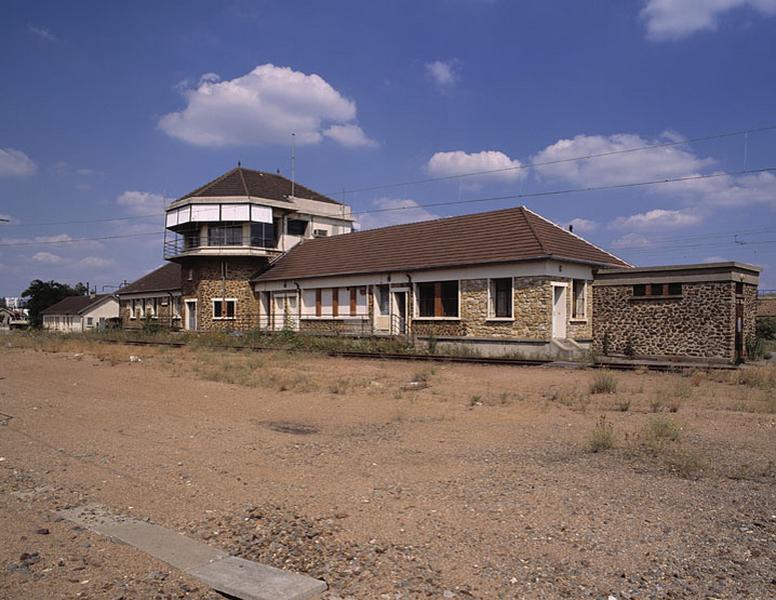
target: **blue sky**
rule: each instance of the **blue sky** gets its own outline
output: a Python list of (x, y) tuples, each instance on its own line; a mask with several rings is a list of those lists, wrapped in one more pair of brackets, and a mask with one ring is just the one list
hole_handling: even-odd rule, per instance
[[(0, 101), (0, 215), (12, 220), (0, 226), (0, 295), (16, 295), (34, 278), (109, 285), (133, 279), (161, 263), (161, 215), (164, 202), (183, 194), (236, 165), (289, 174), (290, 132), (297, 134), (297, 180), (340, 199), (345, 190), (497, 169), (496, 173), (343, 194), (367, 227), (524, 204), (625, 258), (640, 265), (736, 259), (764, 266), (762, 287), (776, 289), (776, 172), (724, 175), (776, 166), (776, 129), (582, 161), (566, 159), (773, 125), (776, 117), (776, 0), (649, 0), (617, 2), (458, 0), (411, 2), (37, 2), (5, 1), (0, 36), (4, 81)], [(712, 178), (637, 188), (427, 207), (415, 205), (723, 173)], [(72, 239), (147, 234), (139, 237), (65, 243)], [(363, 213), (398, 206), (407, 210)], [(544, 168), (536, 163), (567, 160)]]

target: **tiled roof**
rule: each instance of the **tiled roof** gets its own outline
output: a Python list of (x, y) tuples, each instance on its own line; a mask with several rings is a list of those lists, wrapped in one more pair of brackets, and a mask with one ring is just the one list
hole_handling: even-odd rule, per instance
[[(291, 193), (291, 180), (278, 174), (268, 173), (244, 168), (239, 166), (180, 198), (235, 197), (252, 197), (263, 198), (281, 201), (287, 201)], [(340, 203), (298, 183), (294, 183), (294, 195), (298, 197), (336, 204)]]
[(103, 294), (92, 296), (87, 295), (75, 296), (71, 296), (67, 297), (55, 304), (43, 310), (41, 314), (74, 315), (80, 314), (89, 308), (100, 303), (105, 299), (113, 295), (110, 294)]
[(118, 296), (129, 294), (136, 294), (150, 292), (172, 291), (181, 289), (181, 264), (170, 262), (154, 270), (117, 291)]
[(405, 271), (548, 258), (555, 258), (610, 267), (630, 267), (627, 263), (524, 207), (507, 209), (393, 226), (324, 238), (307, 240), (293, 248), (268, 270), (255, 277), (254, 281), (265, 281), (334, 275)]

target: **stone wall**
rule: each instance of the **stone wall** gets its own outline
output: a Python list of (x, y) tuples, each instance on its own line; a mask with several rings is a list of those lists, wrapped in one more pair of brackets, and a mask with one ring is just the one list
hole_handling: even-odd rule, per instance
[[(733, 282), (710, 282), (706, 283), (684, 283), (682, 298), (648, 299), (636, 299), (632, 297), (632, 285), (597, 285), (593, 296), (595, 320), (593, 330), (593, 351), (603, 354), (608, 344), (608, 354), (624, 354), (629, 345), (636, 356), (651, 357), (682, 357), (733, 361), (735, 357), (735, 291)], [(756, 286), (745, 285), (745, 303), (749, 305), (745, 310), (753, 310), (756, 299)], [(754, 335), (754, 317), (747, 319), (745, 314), (745, 335)]]
[(743, 322), (744, 340), (744, 358), (747, 358), (747, 346), (756, 340), (756, 324), (758, 312), (758, 290), (757, 286), (753, 285), (744, 284), (743, 288), (744, 318)]
[(767, 294), (769, 295), (760, 296), (757, 303), (757, 315), (764, 317), (776, 317), (776, 294)]
[[(260, 305), (258, 294), (254, 292), (250, 280), (251, 276), (264, 267), (266, 261), (262, 258), (229, 257), (208, 259), (200, 258), (183, 266), (183, 290), (182, 307), (185, 300), (197, 299), (197, 329), (203, 331), (236, 330), (246, 331), (259, 327)], [(212, 299), (233, 298), (237, 300), (235, 319), (213, 319)], [(227, 263), (226, 278), (222, 277), (222, 262)], [(189, 281), (189, 269), (192, 269), (192, 279)]]
[[(173, 304), (174, 300), (167, 295), (162, 296), (157, 296), (157, 313), (156, 318), (131, 318), (132, 314), (132, 300), (126, 299), (120, 301), (119, 312), (122, 327), (126, 329), (141, 329), (148, 324), (159, 327), (171, 329), (175, 329), (180, 328), (182, 322), (180, 318), (175, 318), (172, 314)], [(136, 303), (144, 301), (146, 304), (145, 314), (149, 314), (153, 302), (152, 297), (136, 299)]]
[(355, 318), (331, 319), (301, 319), (299, 322), (299, 328), (300, 332), (314, 334), (324, 334), (331, 335), (336, 334), (359, 335), (370, 335), (374, 332), (371, 323), (371, 319), (353, 317)]
[[(419, 336), (433, 335), (438, 337), (453, 336), (459, 337), (500, 338), (549, 341), (552, 336), (552, 306), (553, 300), (552, 281), (564, 281), (570, 284), (571, 280), (566, 278), (541, 276), (543, 277), (515, 277), (513, 281), (514, 319), (489, 319), (488, 279), (461, 280), (460, 320), (413, 319), (412, 332)], [(567, 337), (586, 340), (592, 339), (592, 320), (593, 302), (591, 281), (586, 289), (587, 301), (587, 314), (585, 319), (574, 320), (570, 318), (573, 300), (571, 284), (567, 294)]]

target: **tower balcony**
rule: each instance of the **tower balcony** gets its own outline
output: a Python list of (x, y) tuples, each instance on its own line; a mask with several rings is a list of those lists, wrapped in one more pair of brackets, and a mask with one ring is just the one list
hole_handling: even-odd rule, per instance
[(178, 231), (166, 230), (164, 242), (164, 259), (171, 260), (192, 257), (223, 256), (243, 256), (272, 257), (281, 253), (277, 246), (272, 224), (255, 223), (245, 224), (226, 225), (218, 224), (187, 231)]

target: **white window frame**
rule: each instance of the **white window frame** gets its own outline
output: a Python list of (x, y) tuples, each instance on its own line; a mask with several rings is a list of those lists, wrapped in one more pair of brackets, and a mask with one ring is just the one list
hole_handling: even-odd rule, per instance
[(93, 327), (93, 317), (91, 316), (87, 316), (86, 319), (86, 326), (89, 327)]
[[(515, 303), (514, 299), (515, 293), (514, 277), (503, 277), (489, 278), (488, 283), (487, 306), (488, 313), (487, 321), (505, 321), (509, 322), (515, 320)], [(494, 291), (496, 279), (509, 279), (511, 291), (510, 298), (510, 307), (511, 317), (497, 317), (495, 307), (495, 296)]]
[[(426, 281), (418, 281), (413, 284), (413, 320), (454, 321), (461, 321), (461, 303), (462, 299), (461, 294), (461, 279), (455, 278), (449, 279), (437, 279)], [(441, 317), (433, 316), (419, 316), (419, 299), (418, 288), (419, 284), (424, 284), (431, 283), (435, 284), (439, 282), (447, 282), (449, 281), (456, 281), (458, 285), (458, 291), (457, 316), (445, 316)]]
[(130, 320), (135, 320), (136, 318), (136, 298), (135, 300), (134, 298), (130, 300)]
[[(212, 319), (220, 321), (227, 320), (232, 321), (236, 320), (237, 316), (237, 298), (225, 298), (211, 298), (211, 309)], [(218, 317), (215, 316), (215, 302), (221, 302), (225, 303), (232, 302), (234, 303), (234, 316), (230, 317), (224, 314), (229, 311), (224, 311), (225, 306), (222, 306), (222, 316)]]
[[(588, 305), (587, 301), (588, 281), (584, 279), (572, 279), (570, 287), (571, 289), (571, 303), (569, 321), (572, 322), (587, 322), (588, 318)], [(574, 283), (578, 281), (581, 282), (583, 286), (583, 316), (575, 315), (576, 300), (574, 292)]]

